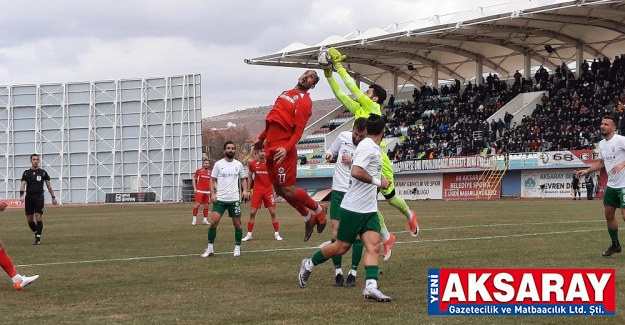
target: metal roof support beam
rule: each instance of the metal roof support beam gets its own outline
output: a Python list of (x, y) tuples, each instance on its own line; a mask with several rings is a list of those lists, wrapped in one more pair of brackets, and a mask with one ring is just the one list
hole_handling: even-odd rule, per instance
[[(625, 24), (603, 18), (593, 17), (570, 16), (541, 14), (533, 14), (530, 19), (534, 20), (545, 21), (561, 23), (582, 25), (587, 26), (601, 27), (621, 34), (625, 34)], [(613, 10), (615, 13), (618, 12), (625, 13), (621, 10)]]
[(363, 58), (358, 54), (367, 53), (365, 54), (377, 55), (395, 58), (404, 59), (408, 61), (414, 61), (419, 62), (425, 65), (432, 67), (436, 64), (439, 64), (439, 70), (447, 75), (452, 78), (457, 79), (464, 83), (465, 78), (446, 67), (440, 65), (440, 63), (430, 59), (417, 55), (410, 53), (393, 51), (389, 50), (362, 48), (356, 50), (345, 48), (341, 52), (348, 55), (348, 58), (346, 62), (352, 62), (356, 59), (364, 60), (368, 63), (368, 59)]
[(583, 46), (579, 46), (577, 47), (576, 60), (576, 78), (580, 78), (581, 76), (582, 69), (581, 66), (584, 60), (583, 55), (584, 55)]
[[(371, 48), (381, 49), (398, 48), (412, 50), (431, 50), (454, 54), (464, 57), (475, 62), (480, 54), (469, 51), (462, 48), (444, 44), (431, 44), (407, 42), (401, 42), (383, 41), (372, 44)], [(500, 74), (508, 76), (509, 72), (497, 64), (490, 60), (484, 58), (483, 64)], [(375, 46), (378, 44), (383, 46)]]
[(476, 65), (476, 77), (475, 84), (478, 86), (482, 85), (483, 67), (482, 57), (481, 56), (477, 58)]
[(397, 71), (393, 71), (393, 77), (392, 84), (393, 86), (392, 93), (394, 97), (397, 97), (398, 93), (398, 75)]
[(530, 80), (532, 78), (531, 71), (531, 58), (532, 60), (531, 53), (528, 51), (527, 50), (524, 54), (524, 77), (526, 80)]
[(435, 64), (432, 68), (432, 87), (438, 89), (439, 85), (439, 68), (438, 64)]
[[(405, 72), (397, 69), (396, 67), (390, 66), (374, 60), (358, 59), (352, 59), (348, 61), (351, 62), (349, 63), (368, 65), (382, 70), (392, 74), (396, 73), (398, 77), (401, 77), (409, 83), (411, 82), (420, 86), (424, 83), (414, 78), (412, 75)], [(365, 84), (370, 85), (367, 81), (364, 81)]]

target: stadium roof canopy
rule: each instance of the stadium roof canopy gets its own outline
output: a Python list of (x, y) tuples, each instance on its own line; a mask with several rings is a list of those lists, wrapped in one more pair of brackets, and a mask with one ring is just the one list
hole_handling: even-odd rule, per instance
[(434, 80), (457, 79), (464, 82), (484, 73), (496, 73), (507, 79), (519, 69), (528, 78), (532, 66), (543, 65), (552, 71), (564, 61), (570, 65), (585, 59), (608, 57), (612, 59), (625, 52), (625, 3), (621, 1), (595, 0), (557, 1), (549, 5), (537, 7), (529, 0), (523, 0), (472, 10), (355, 31), (345, 36), (332, 35), (314, 45), (292, 43), (276, 53), (245, 60), (247, 64), (318, 69), (317, 53), (324, 48), (335, 47), (348, 56), (348, 69), (366, 83), (378, 83), (389, 89), (397, 89), (399, 85), (414, 85), (431, 84)]

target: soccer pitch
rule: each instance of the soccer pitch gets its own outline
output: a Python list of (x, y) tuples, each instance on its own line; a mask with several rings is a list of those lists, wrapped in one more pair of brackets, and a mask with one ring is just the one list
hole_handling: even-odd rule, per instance
[[(600, 201), (546, 200), (501, 200), (497, 201), (432, 201), (408, 202), (417, 212), (421, 229), (420, 237), (414, 238), (407, 233), (404, 217), (384, 202), (379, 204), (390, 230), (397, 236), (391, 261), (380, 261), (380, 285), (383, 292), (394, 298), (392, 303), (378, 303), (365, 300), (361, 295), (364, 284), (364, 267), (360, 264), (356, 288), (333, 288), (334, 274), (331, 260), (315, 269), (306, 289), (298, 288), (297, 277), (301, 260), (312, 255), (320, 244), (330, 239), (330, 226), (321, 234), (314, 233), (309, 242), (303, 242), (302, 218), (289, 205), (279, 204), (278, 211), (283, 241), (276, 242), (267, 209), (261, 209), (257, 215), (253, 241), (242, 243), (242, 256), (233, 258), (234, 232), (229, 217), (224, 217), (219, 226), (215, 243), (216, 256), (204, 259), (199, 256), (206, 248), (208, 226), (191, 226), (191, 204), (106, 205), (46, 207), (42, 246), (32, 246), (33, 238), (21, 210), (10, 210), (0, 213), (0, 234), (19, 272), (23, 274), (40, 274), (40, 279), (20, 292), (14, 292), (9, 277), (0, 274), (0, 324), (360, 324), (625, 324), (625, 253), (606, 258), (600, 256), (610, 243)], [(427, 316), (427, 268), (615, 268), (617, 277), (616, 317), (502, 317)], [(343, 270), (346, 275), (351, 262), (351, 251), (343, 257)], [(242, 217), (245, 236), (249, 207), (245, 203)], [(625, 240), (624, 230), (619, 236)]]

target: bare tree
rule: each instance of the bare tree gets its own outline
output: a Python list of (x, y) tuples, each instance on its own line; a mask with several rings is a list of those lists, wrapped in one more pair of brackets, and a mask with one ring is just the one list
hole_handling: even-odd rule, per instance
[(248, 130), (244, 127), (237, 126), (232, 128), (213, 130), (204, 130), (202, 134), (203, 151), (210, 160), (214, 162), (224, 157), (224, 153), (223, 146), (226, 141), (231, 141), (235, 144), (237, 153), (235, 158), (245, 164), (247, 162), (251, 160), (253, 156), (251, 145), (252, 141), (249, 140), (250, 134)]

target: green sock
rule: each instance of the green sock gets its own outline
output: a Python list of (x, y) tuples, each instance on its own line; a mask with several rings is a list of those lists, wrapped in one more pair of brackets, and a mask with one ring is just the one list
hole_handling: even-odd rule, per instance
[[(342, 255), (336, 255), (338, 256), (333, 256), (332, 259), (334, 266), (335, 269), (341, 269), (342, 267)], [(332, 238), (331, 243), (333, 243), (337, 240), (333, 239)]]
[(321, 250), (319, 250), (312, 256), (311, 260), (313, 264), (315, 266), (323, 263), (329, 259), (327, 258), (325, 258), (322, 253)]
[(619, 244), (618, 235), (618, 228), (614, 229), (610, 228), (608, 228), (608, 231), (612, 241), (615, 244)]
[(352, 264), (351, 269), (356, 271), (361, 260), (363, 251), (363, 244), (361, 240), (357, 239), (352, 246)]
[(377, 280), (378, 279), (378, 275), (379, 267), (376, 265), (368, 265), (370, 266), (365, 266), (366, 277), (365, 278), (366, 280), (373, 279)]
[(209, 228), (208, 233), (208, 242), (211, 244), (213, 244), (216, 237), (217, 228)]
[(410, 209), (405, 200), (397, 195), (394, 195), (392, 198), (387, 200), (389, 204), (396, 208), (404, 215), (408, 218), (410, 210)]
[(242, 229), (240, 228), (236, 229), (235, 227), (235, 244), (237, 245), (241, 245), (242, 233)]

